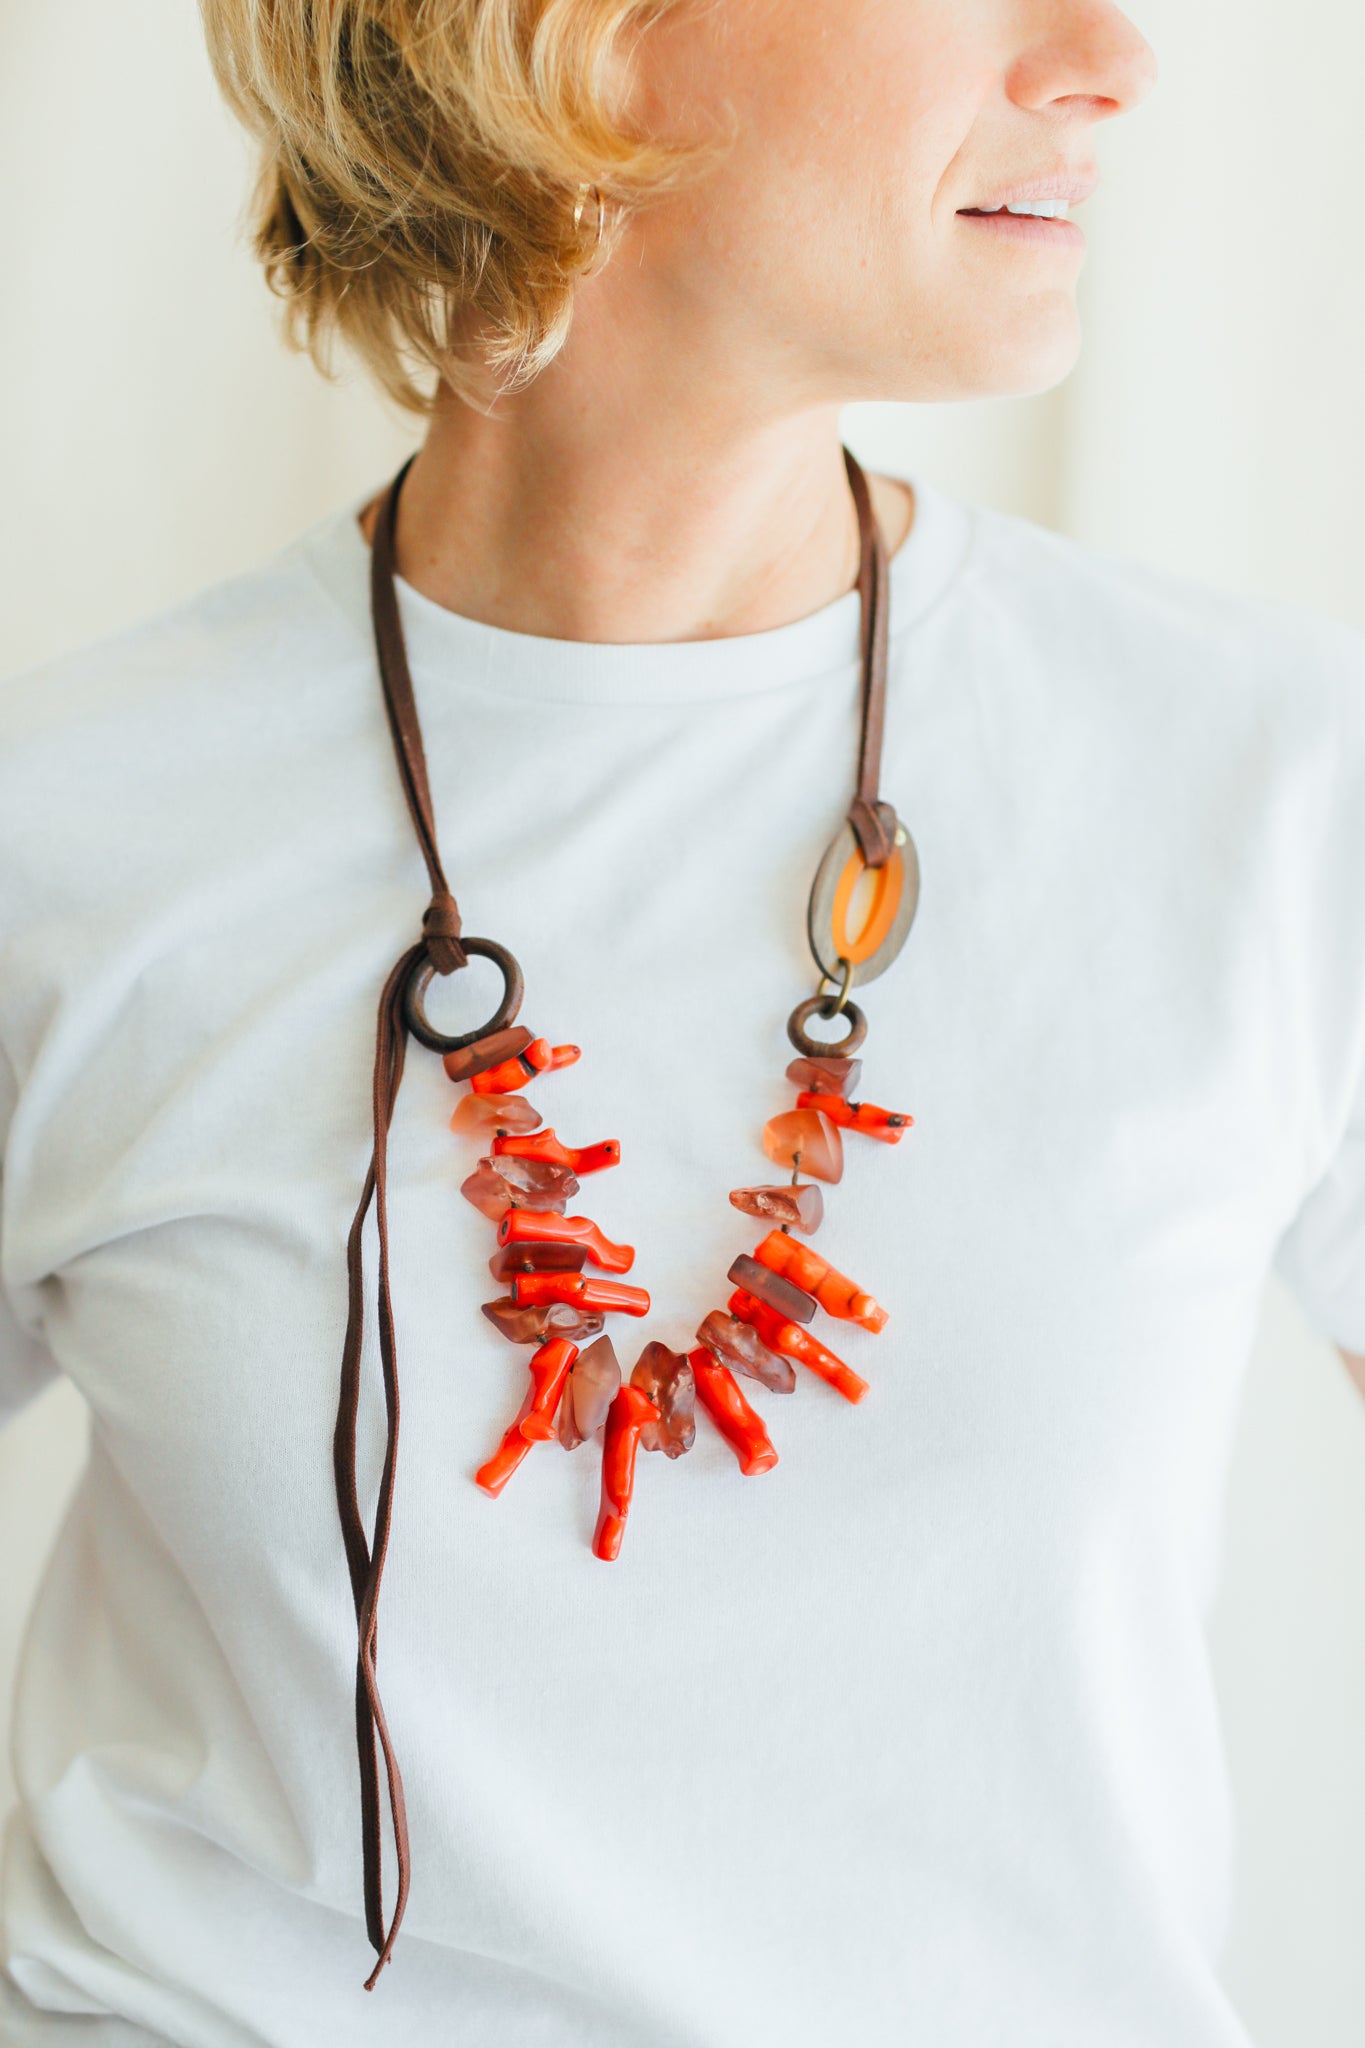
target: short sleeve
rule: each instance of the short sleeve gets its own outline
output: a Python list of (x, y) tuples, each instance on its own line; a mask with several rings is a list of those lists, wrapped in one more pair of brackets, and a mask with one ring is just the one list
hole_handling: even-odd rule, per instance
[(1344, 628), (1336, 639), (1346, 654), (1330, 675), (1334, 713), (1330, 794), (1322, 805), (1319, 840), (1296, 907), (1302, 938), (1302, 1013), (1314, 1020), (1315, 1068), (1309, 1091), (1315, 1105), (1313, 1125), (1329, 1134), (1329, 1156), (1279, 1239), (1272, 1263), (1319, 1334), (1351, 1353), (1365, 1356), (1365, 634)]
[(1329, 1169), (1308, 1194), (1275, 1250), (1275, 1269), (1297, 1299), (1308, 1320), (1320, 1335), (1351, 1353), (1365, 1357), (1365, 1085), (1358, 1094), (1352, 1118)]
[(6, 1191), (4, 1173), (4, 1154), (17, 1094), (13, 1068), (0, 1049), (0, 1428), (20, 1412), (39, 1393), (57, 1377), (60, 1369), (38, 1334), (25, 1326), (15, 1308), (6, 1283)]

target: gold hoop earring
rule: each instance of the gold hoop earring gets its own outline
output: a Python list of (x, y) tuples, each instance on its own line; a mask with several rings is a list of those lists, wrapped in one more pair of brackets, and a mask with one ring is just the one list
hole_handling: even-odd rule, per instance
[(596, 205), (596, 233), (594, 243), (594, 251), (600, 248), (603, 239), (605, 215), (603, 197), (599, 187), (584, 180), (579, 187), (573, 214), (573, 225), (576, 233), (580, 230), (587, 197), (590, 191), (594, 197)]

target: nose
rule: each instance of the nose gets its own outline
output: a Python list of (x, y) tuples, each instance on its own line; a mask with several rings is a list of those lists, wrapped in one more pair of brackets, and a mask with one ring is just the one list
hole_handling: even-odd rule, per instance
[(1157, 80), (1157, 61), (1153, 47), (1112, 0), (1042, 0), (1042, 21), (1012, 65), (1006, 80), (1007, 95), (1017, 104), (1034, 111), (1071, 109), (1101, 120), (1129, 110), (1140, 103)]

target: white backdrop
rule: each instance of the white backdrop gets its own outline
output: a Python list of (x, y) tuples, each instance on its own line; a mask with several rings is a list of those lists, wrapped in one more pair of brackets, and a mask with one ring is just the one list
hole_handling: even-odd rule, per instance
[[(1365, 160), (1358, 82), (1365, 74), (1365, 13), (1354, 0), (1137, 0), (1128, 10), (1156, 48), (1162, 77), (1143, 109), (1100, 134), (1104, 186), (1083, 212), (1091, 249), (1082, 275), (1083, 357), (1066, 383), (1036, 399), (936, 408), (868, 407), (849, 415), (848, 435), (863, 458), (1049, 523), (1096, 546), (1365, 621), (1365, 533), (1355, 487), (1365, 465), (1365, 283), (1360, 216)], [(0, 672), (110, 630), (264, 555), (347, 494), (381, 483), (420, 435), (353, 377), (334, 389), (276, 342), (270, 301), (237, 235), (246, 153), (214, 97), (191, 0), (65, 0), (46, 8), (0, 0), (0, 563)], [(1224, 1580), (1211, 1631), (1240, 1819), (1239, 1906), (1225, 1974), (1259, 2048), (1359, 2048), (1365, 1994), (1365, 1404), (1273, 1279), (1248, 1380), (1229, 1511)], [(80, 1402), (62, 1386), (0, 1438), (0, 1726), (22, 1622), (84, 1448)], [(0, 1765), (0, 1810), (13, 1791)]]

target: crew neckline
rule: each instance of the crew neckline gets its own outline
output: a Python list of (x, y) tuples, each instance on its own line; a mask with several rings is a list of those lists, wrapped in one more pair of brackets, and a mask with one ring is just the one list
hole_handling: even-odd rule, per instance
[[(579, 641), (529, 634), (473, 619), (448, 609), (396, 574), (395, 585), (410, 668), (446, 688), (455, 687), (527, 702), (687, 703), (758, 694), (817, 680), (859, 665), (860, 599), (855, 587), (801, 618), (772, 628), (715, 638), (641, 643)], [(972, 506), (915, 475), (899, 474), (914, 492), (915, 513), (909, 534), (890, 559), (890, 632), (893, 642), (920, 625), (956, 578), (969, 553), (975, 525)], [(371, 551), (357, 517), (376, 492), (373, 486), (347, 500), (298, 536), (297, 545), (366, 641), (372, 641), (369, 595)]]

